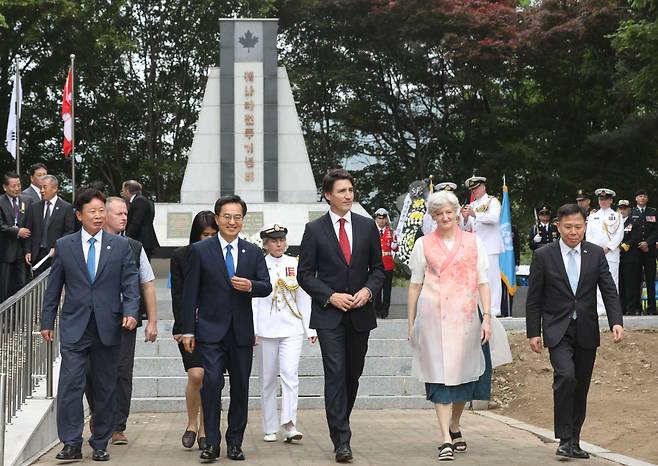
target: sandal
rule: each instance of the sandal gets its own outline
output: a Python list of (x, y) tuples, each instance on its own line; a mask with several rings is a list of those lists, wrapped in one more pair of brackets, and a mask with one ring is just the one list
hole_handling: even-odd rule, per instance
[(451, 438), (453, 442), (454, 451), (462, 453), (467, 451), (467, 445), (465, 441), (462, 437), (462, 435), (460, 431), (456, 432), (449, 431)]
[(438, 461), (450, 461), (454, 460), (454, 454), (453, 445), (450, 443), (445, 443), (438, 447), (439, 452), (438, 457)]

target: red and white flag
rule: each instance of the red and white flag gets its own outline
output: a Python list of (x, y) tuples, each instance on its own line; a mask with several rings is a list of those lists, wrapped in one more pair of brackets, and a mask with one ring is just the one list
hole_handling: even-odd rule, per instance
[(62, 108), (62, 118), (64, 122), (64, 134), (63, 151), (65, 156), (68, 156), (73, 147), (72, 124), (73, 126), (72, 113), (72, 99), (73, 77), (70, 69), (64, 89)]

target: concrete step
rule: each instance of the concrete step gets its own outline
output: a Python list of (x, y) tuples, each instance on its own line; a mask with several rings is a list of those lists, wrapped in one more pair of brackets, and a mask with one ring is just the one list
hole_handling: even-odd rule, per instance
[[(420, 396), (358, 396), (355, 405), (354, 409), (428, 409), (433, 408), (433, 404), (427, 401), (424, 395)], [(131, 412), (185, 412), (186, 408), (184, 397), (145, 397), (143, 398), (133, 398), (131, 402)], [(298, 409), (324, 409), (324, 398), (320, 396), (309, 397), (299, 396)], [(255, 396), (249, 396), (249, 410), (260, 409), (260, 398)], [(225, 413), (228, 408), (229, 400), (226, 396), (222, 398)], [(299, 416), (303, 416), (302, 412)]]
[[(134, 364), (134, 377), (147, 376), (181, 376), (184, 372), (182, 361), (179, 357), (136, 357)], [(367, 356), (363, 375), (370, 375), (407, 376), (411, 375), (411, 366), (412, 358), (407, 356)], [(299, 376), (318, 376), (323, 375), (322, 357), (317, 356), (304, 357), (300, 359), (299, 370)], [(256, 364), (253, 364), (252, 374), (257, 375), (258, 371)]]
[[(408, 396), (424, 394), (424, 385), (414, 377), (408, 376), (361, 376), (359, 387), (359, 396)], [(166, 397), (176, 397), (184, 394), (187, 381), (186, 376), (156, 377), (147, 377), (143, 376), (133, 378), (133, 398)], [(324, 396), (324, 376), (305, 376), (300, 378), (299, 396)], [(260, 392), (260, 384), (258, 376), (251, 376), (250, 380), (249, 391), (250, 396), (258, 396)], [(225, 377), (226, 385), (224, 389), (225, 393), (229, 393), (229, 378)], [(280, 385), (276, 395), (280, 395)]]
[[(178, 348), (178, 344), (169, 336), (159, 338), (153, 343), (143, 341), (143, 336), (140, 334), (136, 346), (135, 355), (138, 357), (180, 357), (180, 353)], [(399, 338), (395, 339), (370, 338), (368, 345), (368, 356), (411, 356), (412, 352), (411, 348), (406, 339)], [(316, 356), (317, 357), (321, 356), (320, 346), (319, 343), (312, 344), (305, 342), (302, 348), (302, 357)]]

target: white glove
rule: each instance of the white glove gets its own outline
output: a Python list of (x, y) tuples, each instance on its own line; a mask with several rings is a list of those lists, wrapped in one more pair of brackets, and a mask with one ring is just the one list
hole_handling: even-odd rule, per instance
[(542, 239), (540, 234), (536, 234), (533, 239), (534, 242), (536, 243), (540, 243)]

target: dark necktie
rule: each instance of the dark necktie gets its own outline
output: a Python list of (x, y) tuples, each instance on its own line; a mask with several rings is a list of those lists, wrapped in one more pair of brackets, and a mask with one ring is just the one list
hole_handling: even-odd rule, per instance
[(380, 237), (383, 237), (384, 233), (384, 230), (380, 230)]
[(227, 270), (229, 277), (229, 279), (233, 277), (235, 275), (235, 271), (234, 260), (231, 252), (232, 248), (230, 244), (226, 246), (226, 254), (225, 261)]
[(339, 244), (344, 256), (347, 263), (349, 266), (351, 259), (351, 253), (349, 240), (346, 232), (345, 225), (346, 220), (344, 218), (340, 218), (339, 221), (340, 225), (339, 230)]
[(50, 210), (51, 202), (46, 200), (44, 207), (45, 209), (45, 213), (42, 224), (42, 229), (41, 242), (40, 246), (43, 248), (48, 248), (48, 222), (51, 214)]
[(19, 209), (18, 198), (16, 197), (14, 197), (12, 201), (12, 204), (15, 221), (15, 224), (19, 223), (18, 222)]

